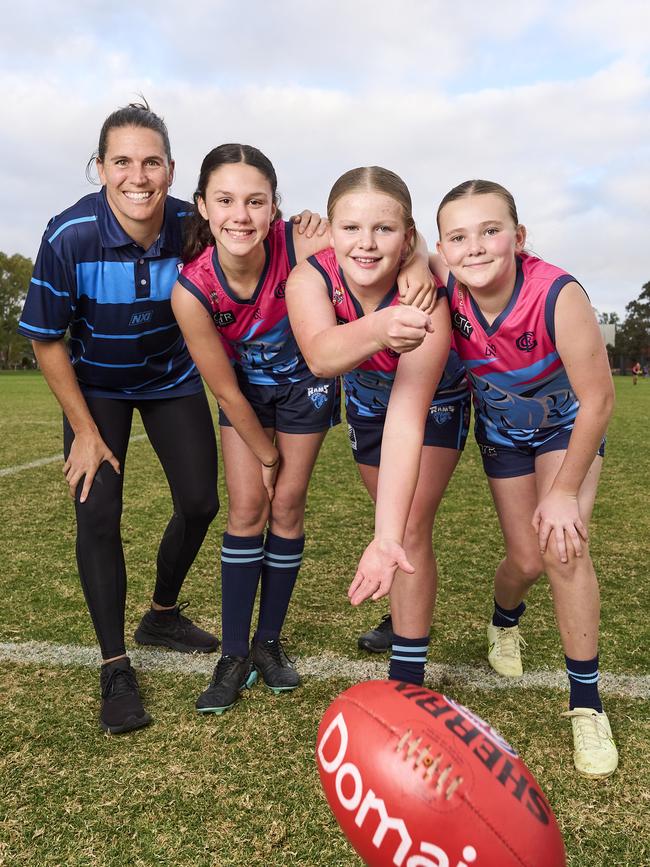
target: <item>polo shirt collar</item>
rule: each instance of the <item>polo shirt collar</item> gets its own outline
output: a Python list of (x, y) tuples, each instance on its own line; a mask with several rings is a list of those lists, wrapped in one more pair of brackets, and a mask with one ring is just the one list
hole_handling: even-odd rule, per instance
[[(97, 223), (102, 246), (106, 248), (115, 248), (136, 246), (142, 249), (125, 231), (119, 223), (108, 202), (104, 185), (98, 195)], [(162, 227), (158, 237), (146, 252), (150, 256), (157, 256), (166, 245), (166, 233), (169, 201), (166, 200)]]

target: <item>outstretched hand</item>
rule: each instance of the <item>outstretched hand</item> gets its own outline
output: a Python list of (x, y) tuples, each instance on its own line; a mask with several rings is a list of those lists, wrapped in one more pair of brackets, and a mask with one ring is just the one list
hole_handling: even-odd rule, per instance
[(366, 548), (361, 558), (354, 578), (348, 591), (348, 596), (352, 605), (358, 605), (369, 598), (375, 601), (387, 595), (390, 591), (395, 573), (398, 568), (407, 573), (414, 573), (415, 569), (408, 560), (402, 546), (395, 541), (374, 539)]
[(554, 539), (558, 557), (563, 564), (569, 561), (569, 544), (576, 557), (581, 557), (583, 553), (583, 542), (588, 544), (588, 532), (580, 514), (579, 504), (576, 496), (557, 491), (550, 491), (540, 502), (535, 511), (532, 521), (532, 525), (538, 535), (540, 551), (542, 554), (546, 553), (549, 541)]
[(121, 465), (98, 433), (83, 433), (75, 436), (67, 459), (64, 464), (63, 471), (69, 487), (70, 496), (74, 499), (79, 481), (85, 476), (79, 502), (84, 503), (88, 496), (98, 469), (104, 461), (108, 461), (119, 476)]

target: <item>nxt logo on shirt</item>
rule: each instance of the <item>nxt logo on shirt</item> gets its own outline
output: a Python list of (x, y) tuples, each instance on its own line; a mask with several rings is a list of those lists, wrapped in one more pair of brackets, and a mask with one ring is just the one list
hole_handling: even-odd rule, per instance
[(260, 308), (257, 308), (254, 313), (254, 320), (261, 320), (262, 318), (262, 313)]
[(488, 343), (486, 346), (485, 353), (486, 357), (496, 357), (496, 348), (494, 344)]
[(153, 310), (148, 310), (132, 314), (130, 320), (129, 325), (132, 326), (140, 325), (151, 321), (153, 317)]
[(278, 284), (274, 290), (274, 296), (279, 299), (285, 298), (286, 280), (283, 280)]
[(219, 327), (224, 327), (235, 323), (236, 319), (233, 313), (229, 311), (222, 312), (218, 311), (212, 316), (218, 328)]
[(454, 311), (452, 320), (453, 326), (465, 339), (469, 340), (473, 331), (473, 327), (469, 320), (458, 311)]
[(319, 410), (325, 405), (328, 399), (329, 389), (329, 385), (320, 385), (322, 386), (308, 387), (307, 390), (307, 394), (313, 405), (314, 409)]
[(533, 350), (537, 345), (537, 341), (535, 338), (534, 332), (530, 331), (525, 331), (516, 341), (516, 345), (519, 350), (529, 352)]

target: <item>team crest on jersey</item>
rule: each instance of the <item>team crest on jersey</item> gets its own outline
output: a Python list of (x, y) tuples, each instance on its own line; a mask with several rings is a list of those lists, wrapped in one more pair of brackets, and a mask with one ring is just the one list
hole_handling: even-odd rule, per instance
[(432, 415), (436, 424), (443, 425), (452, 420), (455, 409), (453, 405), (432, 405), (429, 410), (429, 414)]
[(342, 303), (344, 299), (344, 293), (341, 287), (334, 287), (332, 295), (332, 300), (334, 305), (338, 305)]
[(218, 328), (219, 327), (224, 327), (235, 323), (236, 319), (233, 313), (229, 311), (222, 312), (218, 311), (212, 316)]
[(325, 405), (328, 399), (329, 385), (320, 385), (322, 386), (307, 387), (307, 394), (313, 405), (314, 409), (319, 410)]
[(486, 357), (496, 357), (496, 349), (495, 345), (491, 343), (487, 343), (486, 345), (485, 352)]
[(458, 311), (454, 311), (452, 322), (453, 322), (453, 326), (463, 338), (469, 340), (473, 331), (473, 327), (467, 318)]
[(517, 338), (516, 343), (517, 348), (522, 351), (530, 352), (538, 345), (533, 331), (527, 331)]
[(285, 279), (278, 284), (274, 290), (274, 295), (276, 299), (281, 299), (285, 297), (286, 281)]

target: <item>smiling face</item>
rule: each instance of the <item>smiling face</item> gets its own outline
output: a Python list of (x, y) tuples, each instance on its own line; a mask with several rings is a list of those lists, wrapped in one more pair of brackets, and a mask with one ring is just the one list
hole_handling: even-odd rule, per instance
[(514, 223), (507, 204), (503, 198), (494, 192), (467, 196), (448, 202), (441, 210), (439, 216), (440, 240), (436, 247), (456, 279), (471, 290), (488, 293), (496, 293), (513, 289), (516, 273), (516, 262), (515, 255), (523, 250), (526, 237), (525, 227)]
[(209, 223), (211, 232), (218, 247), (220, 256), (245, 257), (260, 251), (276, 212), (271, 186), (267, 178), (256, 167), (243, 163), (227, 163), (212, 172), (206, 187), (205, 198), (198, 197), (197, 204), (200, 213)]
[(97, 167), (101, 183), (105, 186), (108, 203), (121, 226), (130, 237), (146, 249), (156, 239), (162, 225), (166, 196), (173, 178), (174, 164), (169, 162), (162, 137), (158, 132), (144, 127), (127, 126), (114, 128), (108, 133), (104, 160), (97, 159)]
[(388, 291), (395, 281), (403, 257), (408, 251), (412, 230), (407, 230), (402, 205), (389, 195), (371, 190), (359, 190), (342, 195), (336, 203), (332, 214), (330, 234), (332, 247), (351, 289)]

